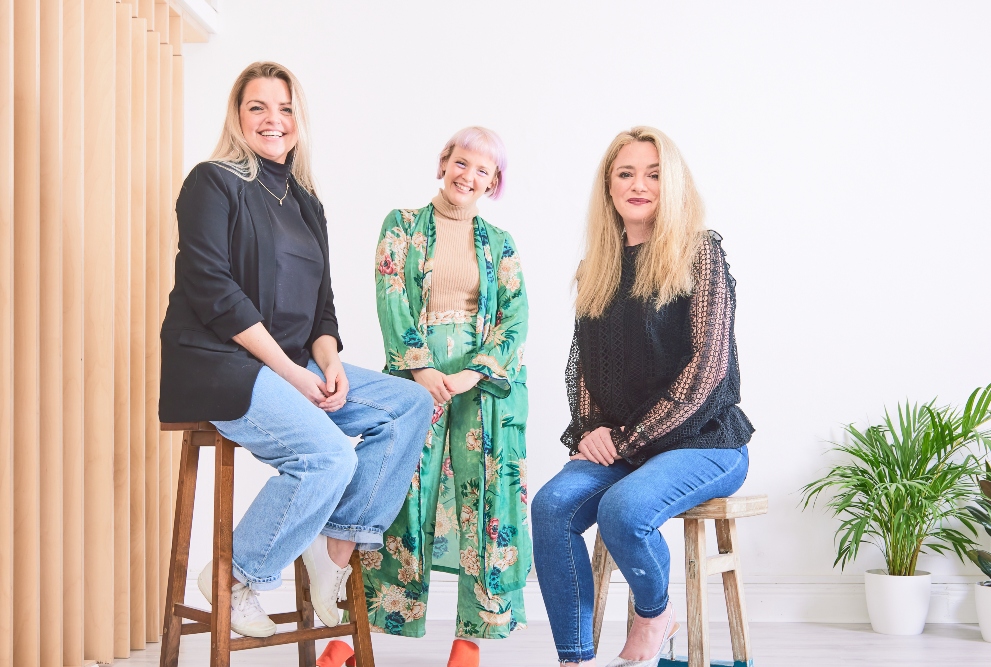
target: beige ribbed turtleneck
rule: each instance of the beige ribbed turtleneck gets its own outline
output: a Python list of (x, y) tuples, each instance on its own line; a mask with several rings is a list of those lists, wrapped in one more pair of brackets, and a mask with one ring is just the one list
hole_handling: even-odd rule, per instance
[(452, 204), (445, 198), (442, 191), (432, 200), (436, 230), (431, 289), (427, 310), (431, 313), (442, 313), (453, 311), (476, 312), (477, 308), (480, 282), (477, 257), (475, 251), (473, 219), (479, 213), (474, 205), (458, 207)]

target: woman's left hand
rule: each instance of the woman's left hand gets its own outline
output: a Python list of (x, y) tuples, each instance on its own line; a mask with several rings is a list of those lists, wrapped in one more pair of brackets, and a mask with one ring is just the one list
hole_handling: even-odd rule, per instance
[(349, 387), (349, 383), (344, 370), (342, 362), (334, 354), (334, 357), (323, 370), (326, 380), (326, 387), (329, 392), (324, 401), (317, 406), (326, 412), (334, 412), (340, 409), (345, 403)]
[(603, 425), (584, 435), (578, 446), (578, 454), (573, 455), (571, 459), (585, 460), (605, 466), (610, 465), (620, 458), (616, 448), (611, 438), (611, 429)]
[(479, 373), (473, 370), (466, 369), (457, 373), (445, 376), (444, 383), (447, 389), (452, 395), (465, 393), (477, 385), (483, 376)]

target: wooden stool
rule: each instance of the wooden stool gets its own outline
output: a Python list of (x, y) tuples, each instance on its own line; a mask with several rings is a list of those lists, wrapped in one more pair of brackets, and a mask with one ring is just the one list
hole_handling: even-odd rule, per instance
[[(712, 665), (739, 667), (752, 667), (753, 663), (743, 589), (735, 519), (767, 513), (768, 501), (766, 495), (712, 499), (676, 517), (684, 520), (688, 635), (688, 659), (660, 659), (659, 667), (708, 667)], [(734, 662), (710, 662), (708, 633), (707, 576), (721, 572), (728, 615)], [(611, 575), (617, 567), (599, 535), (597, 535), (592, 560), (595, 589), (593, 620), (593, 642), (597, 652)], [(705, 524), (706, 519), (715, 520), (719, 556), (706, 557)], [(628, 601), (627, 633), (632, 625), (634, 613), (634, 602), (631, 590)]]
[[(184, 431), (176, 501), (171, 560), (166, 599), (160, 667), (177, 667), (181, 635), (211, 632), (210, 667), (229, 667), (231, 651), (293, 643), (298, 643), (299, 667), (315, 667), (315, 640), (332, 637), (352, 636), (357, 667), (374, 667), (374, 662), (360, 561), (356, 550), (351, 559), (352, 572), (346, 584), (347, 601), (339, 602), (339, 608), (348, 610), (349, 621), (332, 628), (314, 626), (314, 616), (307, 573), (301, 558), (295, 560), (296, 612), (269, 614), (275, 624), (297, 623), (296, 631), (280, 632), (268, 638), (231, 637), (232, 540), (233, 518), (234, 450), (237, 444), (225, 438), (208, 422), (165, 423), (160, 426), (163, 431)], [(215, 446), (214, 532), (213, 541), (213, 581), (214, 601), (210, 612), (184, 605), (199, 448)], [(184, 618), (194, 622), (183, 623)]]

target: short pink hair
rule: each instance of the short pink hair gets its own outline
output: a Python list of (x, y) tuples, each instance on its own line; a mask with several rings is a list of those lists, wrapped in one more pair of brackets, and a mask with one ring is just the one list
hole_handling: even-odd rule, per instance
[(507, 163), (506, 149), (500, 137), (494, 131), (478, 126), (473, 126), (462, 129), (449, 140), (440, 154), (437, 175), (438, 180), (443, 178), (446, 165), (452, 154), (455, 146), (471, 151), (485, 154), (495, 161), (496, 165), (495, 183), (488, 195), (493, 199), (498, 199), (504, 188)]

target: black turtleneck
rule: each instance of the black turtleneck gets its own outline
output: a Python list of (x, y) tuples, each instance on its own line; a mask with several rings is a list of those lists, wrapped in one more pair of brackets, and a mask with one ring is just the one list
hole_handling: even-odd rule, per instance
[(260, 187), (267, 189), (264, 196), (272, 221), (276, 260), (275, 302), (273, 316), (268, 328), (273, 337), (287, 355), (299, 365), (305, 366), (310, 357), (306, 344), (317, 315), (317, 298), (324, 270), (322, 254), (317, 240), (303, 219), (298, 203), (288, 187), (291, 165), (291, 156), (284, 165), (262, 157), (258, 178)]

